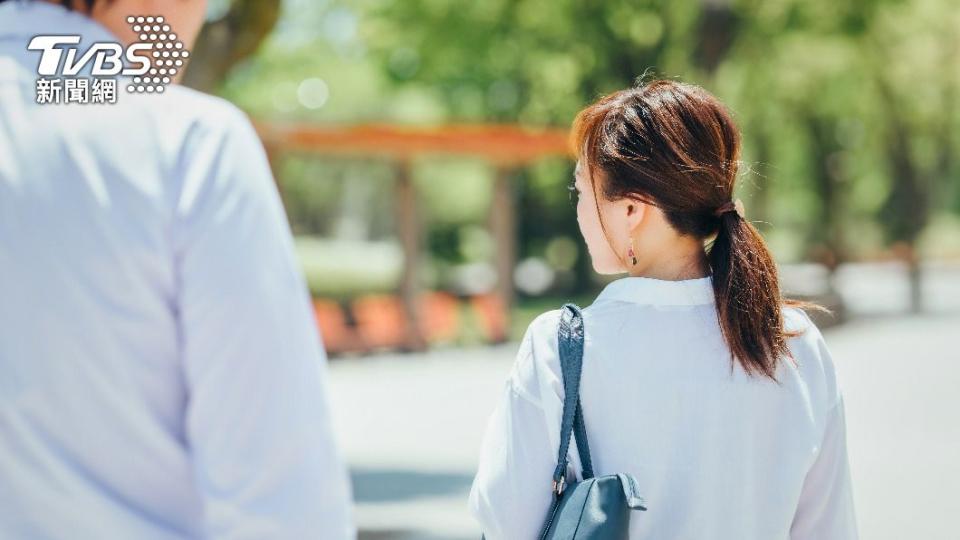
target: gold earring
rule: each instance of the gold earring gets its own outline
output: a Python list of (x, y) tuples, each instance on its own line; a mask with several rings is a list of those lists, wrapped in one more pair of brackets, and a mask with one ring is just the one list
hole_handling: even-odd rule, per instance
[(634, 241), (633, 237), (630, 237), (630, 246), (628, 251), (628, 255), (632, 260), (632, 265), (636, 265), (638, 261), (637, 260), (635, 252), (633, 247), (634, 243)]

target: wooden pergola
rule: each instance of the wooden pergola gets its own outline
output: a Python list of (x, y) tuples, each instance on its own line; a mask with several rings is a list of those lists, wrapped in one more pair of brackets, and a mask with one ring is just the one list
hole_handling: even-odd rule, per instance
[[(554, 128), (531, 128), (515, 125), (455, 125), (427, 128), (374, 125), (331, 127), (305, 124), (293, 125), (289, 124), (255, 123), (272, 162), (287, 152), (343, 156), (372, 157), (388, 160), (394, 164), (397, 232), (404, 256), (399, 294), (410, 321), (418, 321), (419, 271), (417, 263), (421, 249), (422, 223), (418, 217), (417, 199), (412, 176), (412, 162), (418, 157), (455, 155), (482, 159), (496, 168), (489, 218), (489, 226), (496, 245), (495, 265), (497, 276), (496, 294), (504, 306), (512, 305), (514, 298), (513, 275), (516, 259), (516, 202), (510, 179), (516, 170), (545, 157), (568, 155), (568, 131)], [(417, 324), (411, 324), (410, 349), (425, 349), (426, 342)]]

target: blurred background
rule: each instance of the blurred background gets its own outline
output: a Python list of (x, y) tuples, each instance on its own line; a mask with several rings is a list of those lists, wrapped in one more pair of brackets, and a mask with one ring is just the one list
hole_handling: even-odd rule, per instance
[(834, 315), (818, 318), (833, 353), (846, 397), (851, 458), (863, 539), (958, 538), (951, 517), (960, 513), (960, 423), (958, 419), (960, 296), (960, 9), (956, 0), (393, 0), (213, 0), (184, 83), (225, 97), (249, 113), (262, 137), (286, 206), (331, 362), (331, 388), (337, 432), (351, 469), (362, 539), (465, 539), (479, 536), (465, 508), (484, 424), (500, 393), (520, 336), (533, 316), (571, 300), (587, 305), (606, 281), (592, 272), (566, 187), (573, 178), (566, 133), (576, 112), (602, 94), (629, 86), (639, 77), (667, 77), (703, 85), (731, 108), (745, 138), (739, 195), (780, 262), (786, 292), (827, 305)]

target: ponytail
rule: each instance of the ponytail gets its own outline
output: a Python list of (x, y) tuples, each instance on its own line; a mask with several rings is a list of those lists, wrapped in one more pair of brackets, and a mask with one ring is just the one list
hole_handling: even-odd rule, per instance
[(775, 263), (761, 235), (753, 225), (735, 212), (725, 212), (719, 216), (720, 222), (717, 235), (709, 249), (708, 258), (711, 268), (716, 307), (722, 333), (731, 352), (747, 373), (768, 377), (774, 381), (779, 359), (789, 355), (781, 310), (783, 303)]

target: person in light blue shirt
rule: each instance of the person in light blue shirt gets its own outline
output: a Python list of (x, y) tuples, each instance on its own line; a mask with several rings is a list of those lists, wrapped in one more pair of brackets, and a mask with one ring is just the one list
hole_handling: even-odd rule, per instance
[(78, 0), (71, 11), (52, 2), (0, 0), (0, 539), (346, 539), (355, 537), (346, 471), (334, 443), (325, 396), (325, 357), (312, 317), (306, 287), (294, 255), (290, 231), (262, 147), (246, 116), (225, 101), (171, 84), (161, 96), (129, 93), (119, 87), (116, 104), (36, 104), (39, 53), (26, 49), (31, 37), (40, 34), (80, 34), (84, 43), (122, 40), (127, 14), (167, 12), (188, 43), (203, 21), (203, 1), (95, 0), (91, 12)]

